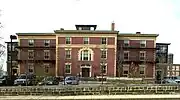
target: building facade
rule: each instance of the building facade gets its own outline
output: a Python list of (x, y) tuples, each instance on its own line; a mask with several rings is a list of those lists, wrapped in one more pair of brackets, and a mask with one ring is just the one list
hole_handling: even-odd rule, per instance
[(156, 78), (157, 82), (159, 82), (160, 83), (162, 79), (166, 76), (167, 72), (168, 60), (168, 45), (169, 47), (170, 43), (156, 43)]
[(167, 76), (180, 76), (180, 64), (169, 64), (167, 67)]
[(123, 33), (118, 34), (117, 45), (117, 49), (118, 53), (117, 58), (117, 76), (130, 77), (142, 77), (146, 79), (154, 79), (155, 77), (155, 61), (156, 49), (155, 51), (156, 45), (156, 37), (159, 35), (155, 34), (142, 34), (139, 32), (135, 33), (137, 34), (121, 34)]
[(75, 75), (80, 75), (83, 77), (91, 77), (99, 75), (110, 76), (116, 76), (116, 50), (117, 36), (118, 32), (116, 31), (111, 30), (107, 31), (97, 31), (96, 29), (96, 25), (76, 25), (76, 30), (66, 30), (62, 29), (53, 31), (56, 33), (17, 33), (19, 41), (19, 60), (18, 58), (19, 63), (20, 73), (35, 73), (38, 75), (54, 75), (58, 76)]
[[(17, 59), (18, 55), (17, 57), (18, 54), (18, 51), (16, 47), (18, 46), (18, 42), (11, 42), (13, 43), (9, 42), (6, 42), (7, 46), (7, 63), (6, 61), (7, 65), (7, 71), (8, 75), (14, 75), (18, 74), (18, 64)], [(11, 44), (12, 46), (12, 53), (11, 50)], [(12, 60), (12, 67), (11, 64), (11, 58)]]
[(174, 54), (170, 53), (168, 55), (168, 62), (169, 64), (173, 64), (173, 62)]

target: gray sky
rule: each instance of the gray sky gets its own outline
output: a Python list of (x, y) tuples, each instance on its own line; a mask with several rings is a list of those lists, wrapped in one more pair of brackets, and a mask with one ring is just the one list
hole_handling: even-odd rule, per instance
[(179, 25), (180, 27), (180, 0), (0, 0), (0, 5), (1, 13), (0, 20), (4, 27), (1, 31), (2, 34), (5, 39), (8, 40), (10, 34), (14, 34), (18, 32), (54, 32), (52, 31), (61, 28), (68, 29), (75, 29), (74, 24), (97, 24), (100, 30), (110, 29), (110, 25), (113, 20), (116, 24), (116, 30), (120, 31), (120, 33), (134, 33), (137, 31), (144, 33), (155, 33), (160, 35), (157, 39), (157, 42), (165, 42), (172, 43), (168, 51), (175, 54), (174, 63), (180, 63), (179, 57), (180, 55), (178, 44), (180, 30)]

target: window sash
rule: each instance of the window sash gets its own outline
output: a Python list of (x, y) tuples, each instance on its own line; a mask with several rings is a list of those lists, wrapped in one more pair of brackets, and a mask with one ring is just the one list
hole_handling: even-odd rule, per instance
[(34, 57), (34, 51), (28, 51), (28, 59), (33, 59)]
[(107, 65), (101, 65), (101, 72), (102, 74), (106, 74), (107, 70)]
[(34, 40), (28, 40), (29, 47), (30, 46), (34, 46)]
[(44, 51), (44, 59), (50, 59), (50, 52), (51, 51), (48, 50)]
[(101, 50), (101, 58), (102, 58), (106, 59), (107, 57), (107, 51), (105, 50)]
[(84, 44), (89, 44), (89, 38), (86, 37), (84, 38), (83, 39)]
[(129, 46), (129, 40), (124, 40), (124, 45), (125, 47)]
[(140, 52), (140, 57), (139, 55), (140, 59), (141, 60), (145, 60), (146, 54), (146, 52)]
[(145, 66), (139, 66), (139, 71), (140, 75), (144, 75), (145, 73)]
[(66, 59), (70, 59), (71, 57), (71, 50), (67, 50), (65, 51)]
[(101, 44), (107, 44), (107, 38), (101, 38)]
[(47, 47), (51, 46), (50, 45), (50, 40), (44, 40), (44, 45)]
[(129, 52), (124, 52), (124, 60), (129, 60)]
[(71, 44), (71, 38), (70, 37), (66, 37), (66, 44)]
[(141, 40), (140, 43), (140, 47), (146, 47), (146, 41), (145, 40)]
[(44, 64), (44, 71), (45, 73), (49, 73), (49, 71), (50, 65), (48, 64)]
[(70, 64), (66, 64), (65, 67), (65, 72), (66, 74), (70, 74), (71, 72), (71, 65)]

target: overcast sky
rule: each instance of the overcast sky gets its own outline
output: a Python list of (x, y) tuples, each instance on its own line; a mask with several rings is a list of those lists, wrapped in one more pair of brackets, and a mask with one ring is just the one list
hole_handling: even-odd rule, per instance
[(10, 34), (14, 34), (18, 32), (54, 32), (52, 31), (61, 28), (68, 29), (75, 29), (74, 24), (98, 24), (98, 29), (102, 30), (106, 30), (106, 29), (110, 30), (110, 25), (113, 20), (116, 24), (116, 30), (120, 31), (120, 33), (134, 33), (137, 31), (144, 33), (155, 33), (160, 35), (157, 39), (157, 42), (171, 43), (169, 50), (170, 53), (174, 53), (174, 63), (180, 63), (180, 59), (179, 58), (180, 54), (179, 49), (179, 42), (180, 27), (179, 29), (180, 23), (180, 0), (0, 0), (0, 5), (1, 13), (0, 20), (4, 28), (1, 32), (6, 40), (8, 40)]

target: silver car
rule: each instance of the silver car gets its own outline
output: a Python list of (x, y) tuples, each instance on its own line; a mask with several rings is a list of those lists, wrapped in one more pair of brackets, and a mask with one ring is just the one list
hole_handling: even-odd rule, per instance
[(63, 85), (69, 84), (72, 85), (78, 85), (79, 83), (79, 78), (75, 76), (67, 76), (63, 82)]

